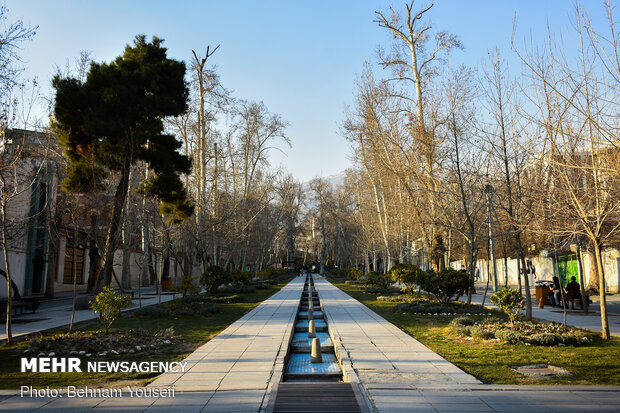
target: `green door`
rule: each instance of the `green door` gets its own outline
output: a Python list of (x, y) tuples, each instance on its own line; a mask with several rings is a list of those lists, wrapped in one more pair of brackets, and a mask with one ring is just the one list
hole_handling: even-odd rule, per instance
[(558, 267), (559, 277), (563, 286), (566, 286), (568, 282), (570, 282), (572, 276), (574, 276), (579, 283), (578, 263), (575, 254), (572, 255), (562, 256), (558, 258)]

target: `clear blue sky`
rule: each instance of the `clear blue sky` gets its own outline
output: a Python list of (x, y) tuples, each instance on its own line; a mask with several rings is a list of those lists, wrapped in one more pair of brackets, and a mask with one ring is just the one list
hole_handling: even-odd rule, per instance
[[(287, 131), (292, 141), (292, 149), (284, 148), (286, 155), (273, 153), (272, 166), (281, 166), (302, 180), (339, 173), (349, 165), (350, 148), (338, 132), (345, 105), (352, 102), (354, 81), (364, 61), (373, 59), (377, 45), (389, 45), (390, 36), (373, 22), (375, 10), (387, 10), (390, 4), (404, 11), (404, 3), (373, 0), (287, 0), (236, 1), (142, 0), (8, 0), (9, 20), (23, 19), (26, 24), (40, 26), (35, 39), (24, 45), (21, 55), (26, 63), (25, 77), (38, 76), (45, 94), (51, 94), (49, 83), (57, 65), (63, 66), (80, 54), (80, 50), (89, 50), (96, 61), (108, 61), (122, 53), (124, 46), (138, 34), (164, 38), (171, 57), (189, 62), (192, 48), (203, 54), (207, 45), (221, 45), (213, 58), (225, 87), (233, 90), (236, 97), (264, 102), (272, 112), (280, 114), (291, 124)], [(488, 50), (498, 46), (506, 57), (511, 57), (510, 42), (514, 16), (518, 18), (517, 40), (532, 35), (535, 41), (545, 36), (547, 20), (554, 31), (568, 30), (574, 2), (566, 0), (438, 0), (430, 15), (435, 28), (447, 30), (459, 36), (466, 49), (451, 58), (473, 66), (485, 60)], [(602, 0), (588, 0), (586, 6), (596, 25), (606, 24)]]

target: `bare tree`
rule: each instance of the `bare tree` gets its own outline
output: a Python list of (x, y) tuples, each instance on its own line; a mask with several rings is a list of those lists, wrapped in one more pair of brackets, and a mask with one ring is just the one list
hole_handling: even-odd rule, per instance
[[(444, 31), (436, 31), (431, 42), (432, 25), (426, 21), (427, 15), (433, 7), (433, 3), (416, 12), (413, 1), (405, 5), (406, 13), (402, 16), (391, 7), (389, 17), (380, 11), (375, 12), (377, 24), (391, 32), (395, 40), (391, 53), (387, 54), (380, 49), (379, 54), (380, 64), (385, 68), (391, 69), (392, 77), (387, 79), (387, 83), (396, 83), (398, 87), (389, 91), (390, 96), (402, 100), (401, 110), (408, 114), (410, 122), (410, 133), (412, 141), (408, 146), (409, 156), (418, 156), (414, 163), (421, 166), (418, 181), (419, 186), (424, 189), (423, 196), (429, 210), (429, 215), (434, 218), (438, 213), (435, 196), (440, 190), (437, 168), (440, 157), (438, 151), (443, 139), (438, 130), (448, 123), (454, 108), (443, 104), (441, 88), (437, 82), (441, 69), (440, 65), (451, 51), (463, 47), (456, 36)], [(444, 241), (433, 218), (429, 223), (429, 235), (424, 237), (427, 248), (431, 251), (438, 252)], [(436, 257), (435, 267), (445, 265), (443, 255), (440, 260)]]
[[(575, 227), (560, 226), (552, 228), (557, 232), (581, 236), (589, 241), (598, 274), (601, 314), (602, 337), (609, 339), (609, 327), (607, 318), (605, 277), (602, 259), (602, 250), (620, 229), (620, 199), (614, 191), (620, 178), (618, 163), (617, 128), (609, 127), (617, 124), (618, 103), (617, 72), (610, 63), (615, 61), (616, 51), (601, 47), (601, 39), (593, 29), (584, 10), (576, 5), (574, 32), (579, 43), (578, 58), (574, 60), (569, 59), (564, 52), (563, 44), (556, 42), (550, 32), (548, 45), (544, 48), (532, 46), (529, 51), (517, 53), (526, 68), (537, 112), (532, 115), (544, 133), (546, 145), (541, 153), (541, 164), (545, 166), (553, 191), (548, 191), (555, 219), (549, 223), (559, 223), (571, 220), (577, 223)], [(606, 7), (610, 17), (611, 48), (615, 48), (617, 36), (615, 32), (612, 11), (607, 2)]]

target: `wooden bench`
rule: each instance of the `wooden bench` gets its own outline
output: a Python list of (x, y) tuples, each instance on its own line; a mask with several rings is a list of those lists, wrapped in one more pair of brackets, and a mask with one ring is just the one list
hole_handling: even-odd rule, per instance
[[(23, 315), (25, 309), (30, 311), (34, 314), (38, 308), (43, 297), (41, 296), (23, 296), (13, 300), (11, 307), (15, 316), (19, 315), (18, 314), (18, 309), (20, 315)], [(7, 301), (5, 298), (0, 301), (0, 313), (3, 320), (5, 318), (6, 312), (4, 309), (6, 309)]]

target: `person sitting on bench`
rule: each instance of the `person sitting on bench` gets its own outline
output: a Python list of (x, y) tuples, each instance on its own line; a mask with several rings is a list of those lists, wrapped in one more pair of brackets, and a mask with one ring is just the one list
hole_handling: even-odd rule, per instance
[(549, 292), (548, 297), (550, 302), (553, 307), (560, 307), (561, 305), (561, 298), (563, 291), (561, 291), (562, 288), (558, 277), (557, 276), (553, 276), (553, 290)]
[(567, 299), (571, 301), (571, 309), (575, 309), (574, 305), (576, 299), (580, 303), (580, 307), (583, 307), (582, 298), (580, 290), (580, 284), (576, 282), (576, 277), (572, 275), (571, 280), (566, 286), (565, 289), (567, 293)]

